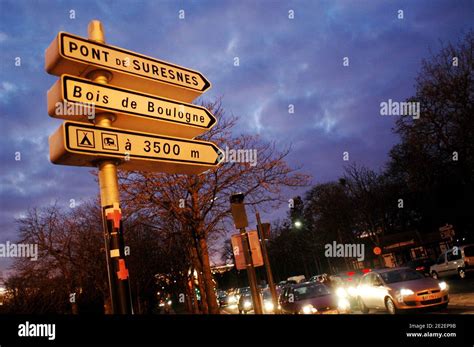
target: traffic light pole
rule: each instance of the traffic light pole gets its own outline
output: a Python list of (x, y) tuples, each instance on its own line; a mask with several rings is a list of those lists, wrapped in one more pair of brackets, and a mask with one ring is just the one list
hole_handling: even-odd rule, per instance
[(247, 272), (252, 299), (253, 306), (255, 314), (262, 314), (263, 312), (260, 298), (260, 294), (258, 289), (257, 284), (256, 274), (251, 254), (250, 246), (247, 233), (246, 234), (245, 228), (241, 228), (240, 232), (242, 240), (242, 247), (243, 249)]
[[(128, 271), (125, 260), (123, 230), (121, 220), (120, 200), (118, 186), (117, 163), (110, 160), (105, 160), (98, 163), (99, 174), (98, 175), (100, 191), (106, 256), (110, 294), (113, 314), (133, 314)], [(105, 37), (101, 22), (96, 20), (89, 22), (88, 31), (89, 40), (105, 44)], [(94, 70), (87, 75), (92, 81), (102, 84), (107, 84), (112, 77), (111, 73), (105, 70)], [(96, 125), (104, 127), (110, 127), (115, 119), (115, 115), (111, 113), (100, 113), (95, 116), (94, 120)]]
[(259, 212), (256, 212), (257, 227), (257, 231), (260, 239), (265, 268), (266, 269), (267, 279), (271, 294), (274, 307), (274, 312), (277, 313), (279, 312), (278, 307), (278, 298), (273, 277), (270, 263), (267, 251), (264, 232), (263, 231), (262, 225)]

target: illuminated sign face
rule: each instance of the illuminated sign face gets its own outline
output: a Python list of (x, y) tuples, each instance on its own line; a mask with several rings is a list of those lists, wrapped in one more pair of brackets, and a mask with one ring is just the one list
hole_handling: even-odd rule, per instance
[(190, 102), (210, 88), (210, 82), (199, 72), (163, 61), (116, 47), (95, 42), (61, 31), (46, 51), (46, 69), (48, 73), (59, 76), (66, 73), (82, 76), (86, 76), (90, 71), (102, 68), (111, 72), (113, 76), (111, 83), (117, 86), (127, 87), (131, 89), (183, 101)]
[(221, 149), (209, 142), (168, 137), (106, 127), (102, 127), (71, 122), (64, 122), (50, 138), (50, 157), (52, 162), (56, 164), (79, 166), (95, 166), (98, 160), (109, 159), (115, 159), (121, 163), (121, 168), (128, 170), (159, 171), (160, 172), (196, 174), (217, 166), (223, 158)]
[(73, 121), (89, 122), (90, 112), (64, 112), (63, 102), (93, 106), (94, 112), (113, 112), (116, 116), (114, 127), (156, 133), (187, 138), (193, 138), (211, 129), (216, 123), (216, 119), (206, 108), (148, 94), (137, 92), (127, 89), (93, 82), (89, 80), (68, 75), (62, 75), (60, 80), (56, 82), (48, 92), (48, 112), (50, 116)]

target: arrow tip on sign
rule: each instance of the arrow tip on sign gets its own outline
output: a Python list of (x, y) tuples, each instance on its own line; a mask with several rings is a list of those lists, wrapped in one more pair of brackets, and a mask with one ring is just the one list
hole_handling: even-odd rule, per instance
[(212, 128), (215, 123), (216, 125), (217, 121), (217, 120), (213, 114), (206, 108), (205, 107), (205, 111), (208, 116), (209, 116), (210, 120), (208, 126), (208, 128)]
[(204, 81), (204, 85), (202, 89), (202, 92), (209, 90), (211, 88), (211, 84), (210, 81), (207, 80), (202, 74), (198, 72), (198, 73), (203, 80)]

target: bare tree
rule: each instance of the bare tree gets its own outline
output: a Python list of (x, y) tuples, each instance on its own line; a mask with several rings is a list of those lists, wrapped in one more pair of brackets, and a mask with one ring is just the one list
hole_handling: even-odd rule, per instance
[(258, 136), (247, 135), (233, 136), (232, 131), (238, 119), (226, 116), (220, 102), (204, 104), (219, 120), (219, 124), (200, 138), (212, 141), (222, 148), (227, 147), (233, 150), (251, 150), (258, 155), (256, 163), (248, 162), (226, 162), (218, 167), (207, 171), (199, 175), (189, 175), (131, 172), (122, 172), (120, 178), (124, 201), (128, 205), (133, 205), (136, 210), (140, 209), (147, 211), (148, 217), (163, 218), (170, 216), (180, 224), (183, 233), (188, 235), (188, 251), (193, 261), (194, 268), (198, 271), (204, 304), (203, 312), (219, 313), (211, 271), (208, 241), (217, 234), (222, 234), (234, 228), (229, 218), (230, 212), (229, 196), (235, 192), (243, 192), (246, 196), (246, 203), (251, 206), (276, 207), (283, 199), (282, 187), (299, 187), (307, 184), (309, 177), (286, 165), (285, 159), (289, 153), (289, 149), (278, 151), (274, 143), (263, 142)]

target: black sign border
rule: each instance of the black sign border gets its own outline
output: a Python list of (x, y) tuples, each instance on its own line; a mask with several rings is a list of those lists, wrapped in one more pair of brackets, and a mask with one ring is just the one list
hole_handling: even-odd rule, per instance
[[(153, 138), (192, 143), (195, 144), (196, 142), (204, 144), (200, 141), (169, 137), (144, 133), (130, 131), (114, 128), (110, 128), (78, 123), (70, 122), (65, 121), (63, 124), (65, 132), (64, 136), (67, 150), (74, 152), (82, 152), (98, 154), (103, 154), (110, 157), (122, 156), (108, 152), (71, 148), (68, 133), (68, 128), (72, 126), (98, 130), (128, 134), (133, 135), (142, 135)], [(130, 159), (137, 158), (152, 160), (159, 162), (189, 163), (194, 165), (203, 166), (214, 166), (219, 164), (219, 158), (221, 152), (215, 144), (211, 142), (207, 142), (206, 144), (210, 145), (216, 153), (216, 159), (214, 163), (204, 162), (200, 162), (189, 160), (184, 160), (161, 158), (151, 157), (139, 155), (130, 155)]]
[[(175, 100), (158, 97), (144, 93), (133, 91), (126, 89), (113, 86), (108, 84), (102, 85), (89, 80), (69, 75), (61, 75), (62, 89), (62, 93), (63, 99), (69, 103), (77, 104), (77, 101), (71, 101), (67, 99), (67, 79), (97, 87), (101, 87), (131, 94), (145, 97), (184, 106), (191, 107), (189, 108), (195, 107), (204, 110), (211, 120), (207, 126), (203, 126), (181, 122), (174, 120), (169, 120), (155, 117), (135, 112), (128, 111), (124, 111), (114, 108), (103, 106), (96, 106), (99, 108), (108, 110), (124, 114), (130, 114), (158, 121), (170, 122), (178, 124), (178, 125), (194, 127), (210, 130), (217, 120), (206, 108), (191, 104), (179, 102)], [(91, 102), (95, 107), (95, 103)]]
[[(107, 69), (117, 71), (123, 73), (137, 76), (156, 82), (168, 84), (197, 92), (203, 93), (209, 89), (210, 89), (210, 83), (200, 72), (196, 71), (176, 65), (175, 65), (137, 53), (113, 46), (91, 41), (75, 35), (64, 32), (59, 32), (59, 41), (61, 56), (65, 58), (86, 63), (88, 65), (93, 65), (102, 66)], [(99, 63), (95, 63), (91, 64), (91, 62), (86, 60), (68, 56), (64, 52), (64, 47), (63, 38), (67, 37), (90, 44), (97, 45), (108, 49), (112, 49), (128, 55), (137, 57), (153, 61), (157, 63), (171, 67), (175, 69), (179, 69), (199, 75), (205, 83), (202, 89), (193, 88), (188, 86), (178, 84), (164, 80), (155, 79), (128, 71), (122, 70)]]

